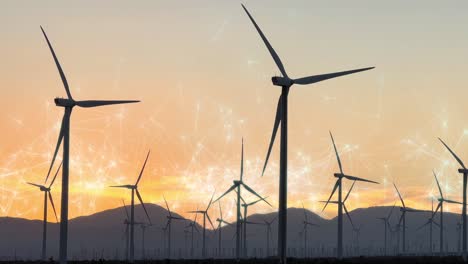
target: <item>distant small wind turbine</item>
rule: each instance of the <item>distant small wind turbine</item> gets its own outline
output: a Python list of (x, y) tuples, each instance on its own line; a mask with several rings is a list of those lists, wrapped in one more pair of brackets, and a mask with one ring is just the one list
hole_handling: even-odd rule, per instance
[(270, 239), (272, 228), (271, 226), (275, 221), (277, 217), (276, 217), (269, 221), (268, 221), (264, 219), (264, 224), (266, 227), (266, 256), (269, 257), (270, 255)]
[(278, 129), (281, 123), (280, 161), (279, 199), (278, 238), (278, 256), (281, 263), (286, 263), (287, 219), (287, 142), (288, 120), (288, 95), (290, 87), (295, 84), (302, 85), (311, 84), (338, 77), (372, 69), (375, 67), (364, 68), (353, 70), (311, 76), (295, 79), (291, 79), (286, 72), (285, 68), (280, 58), (267, 39), (249, 12), (243, 4), (242, 6), (244, 10), (250, 19), (264, 43), (282, 75), (272, 77), (272, 81), (273, 85), (282, 87), (282, 91), (278, 101), (273, 130), (266, 158), (262, 174), (264, 173)]
[(248, 207), (254, 205), (259, 202), (262, 201), (263, 201), (269, 204), (266, 200), (268, 197), (258, 199), (252, 202), (248, 203), (247, 204), (241, 195), (241, 201), (244, 202), (240, 205), (244, 208), (243, 220), (244, 218), (243, 225), (243, 246), (244, 250), (243, 254), (246, 258), (248, 253), (247, 248), (247, 219), (248, 213), (247, 215), (248, 210)]
[[(197, 231), (198, 234), (199, 232), (196, 222), (197, 216), (199, 214), (195, 214), (194, 220), (191, 221), (186, 227), (186, 228), (190, 228), (191, 238), (191, 243), (190, 256), (193, 260), (194, 254), (194, 230)], [(198, 212), (198, 207), (197, 210)]]
[(171, 228), (172, 220), (183, 220), (185, 221), (186, 219), (179, 217), (173, 216), (170, 210), (167, 202), (164, 196), (163, 196), (168, 213), (167, 219), (168, 237), (168, 258), (170, 259), (172, 254), (171, 247)]
[(222, 256), (221, 251), (222, 253), (222, 224), (232, 225), (232, 224), (224, 220), (223, 217), (221, 206), (221, 202), (219, 200), (218, 205), (219, 205), (220, 217), (216, 219), (216, 222), (218, 222), (217, 230), (218, 234), (218, 257), (220, 257)]
[(458, 169), (458, 172), (462, 174), (463, 176), (463, 192), (462, 213), (462, 224), (463, 228), (462, 237), (462, 253), (463, 257), (467, 258), (467, 220), (466, 216), (467, 210), (467, 192), (468, 174), (468, 170), (465, 166), (461, 159), (454, 153), (442, 139), (438, 138), (440, 141), (452, 155), (457, 161), (461, 166), (462, 168)]
[(27, 184), (37, 187), (41, 190), (40, 191), (44, 192), (44, 204), (43, 225), (42, 245), (42, 249), (41, 258), (44, 262), (46, 260), (47, 244), (47, 216), (48, 200), (47, 202), (48, 198), (52, 206), (57, 223), (59, 221), (58, 220), (56, 212), (55, 207), (51, 193), (51, 188), (59, 172), (62, 165), (61, 163), (55, 174), (51, 182), (48, 187), (38, 184), (27, 182)]
[(401, 215), (398, 223), (398, 230), (400, 227), (402, 223), (402, 252), (405, 253), (406, 251), (406, 213), (409, 212), (422, 212), (419, 210), (417, 210), (409, 208), (406, 207), (403, 199), (395, 183), (393, 183), (395, 189), (398, 195), (402, 205), (400, 208)]
[(439, 202), (437, 206), (435, 211), (432, 214), (431, 218), (434, 218), (435, 214), (440, 210), (440, 238), (439, 240), (440, 246), (439, 250), (442, 255), (444, 251), (443, 247), (444, 243), (443, 244), (444, 238), (443, 234), (444, 230), (443, 205), (444, 202), (454, 204), (463, 204), (461, 203), (456, 201), (445, 199), (436, 174), (433, 170), (433, 174), (435, 178), (438, 188), (440, 195), (438, 199)]
[(207, 254), (206, 247), (206, 220), (207, 218), (209, 222), (213, 229), (215, 229), (211, 220), (209, 216), (208, 211), (213, 201), (214, 193), (213, 194), (209, 203), (206, 209), (205, 210), (189, 211), (189, 213), (202, 214), (203, 216), (203, 229), (202, 256), (204, 258), (206, 258)]
[(139, 175), (135, 184), (133, 185), (121, 185), (111, 186), (109, 187), (118, 188), (123, 188), (130, 189), (131, 191), (131, 202), (130, 225), (130, 257), (129, 259), (132, 264), (134, 261), (134, 228), (135, 224), (134, 213), (134, 197), (136, 192), (137, 197), (139, 200), (144, 210), (150, 224), (151, 225), (152, 223), (144, 203), (140, 194), (138, 190), (138, 184), (141, 179), (147, 162), (150, 154), (149, 150)]
[[(428, 242), (429, 248), (429, 252), (431, 256), (433, 253), (433, 246), (432, 248), (433, 242), (433, 225), (435, 225), (439, 227), (440, 229), (440, 225), (434, 221), (433, 216), (434, 218), (434, 201), (432, 198), (431, 214), (426, 223), (425, 223), (416, 230), (420, 230), (423, 228), (427, 226), (429, 226), (429, 244)], [(442, 253), (442, 249), (441, 247), (441, 251)], [(441, 236), (442, 238), (442, 233)], [(441, 244), (442, 246), (442, 243)]]
[(389, 220), (392, 214), (393, 210), (395, 206), (395, 203), (392, 208), (390, 210), (387, 216), (386, 217), (382, 217), (376, 218), (383, 221), (384, 225), (384, 254), (386, 257), (387, 253), (387, 228), (391, 230), (390, 224)]
[(54, 101), (56, 105), (65, 109), (65, 112), (62, 121), (58, 139), (51, 164), (45, 181), (47, 181), (55, 161), (59, 149), (63, 140), (63, 160), (61, 198), (61, 206), (59, 250), (59, 259), (61, 264), (66, 264), (67, 260), (68, 230), (68, 207), (69, 185), (69, 154), (70, 132), (70, 122), (72, 111), (75, 106), (86, 108), (96, 107), (108, 105), (135, 103), (140, 101), (134, 100), (112, 100), (108, 101), (100, 100), (93, 100), (75, 101), (71, 94), (67, 80), (60, 64), (53, 48), (43, 28), (41, 27), (42, 32), (45, 38), (52, 55), (67, 94), (67, 98), (55, 98)]
[[(343, 207), (348, 216), (351, 222), (352, 222), (347, 209), (344, 203), (345, 200), (347, 200), (350, 191), (351, 191), (355, 181), (359, 181), (371, 183), (378, 184), (377, 182), (357, 177), (344, 174), (341, 161), (335, 144), (333, 136), (331, 132), (329, 132), (333, 145), (339, 167), (340, 171), (339, 173), (335, 173), (334, 175), (337, 179), (331, 194), (324, 207), (322, 211), (324, 210), (330, 201), (334, 194), (338, 188), (338, 201), (332, 203), (337, 203), (338, 207), (338, 230), (337, 253), (337, 257), (342, 259), (343, 251)], [(342, 198), (342, 179), (344, 178), (353, 181), (353, 184), (344, 201)]]
[(305, 207), (304, 206), (303, 202), (302, 204), (304, 216), (303, 224), (304, 236), (304, 257), (308, 258), (307, 249), (307, 245), (308, 237), (307, 232), (308, 226), (315, 227), (316, 227), (320, 226), (311, 222), (309, 222)]
[(213, 202), (216, 202), (232, 191), (235, 191), (237, 194), (237, 205), (236, 228), (236, 259), (240, 259), (241, 241), (241, 216), (242, 218), (241, 211), (241, 186), (251, 193), (264, 201), (271, 206), (268, 202), (258, 194), (250, 187), (244, 183), (243, 179), (244, 157), (244, 144), (242, 139), (241, 155), (240, 176), (240, 180), (234, 180), (232, 186), (224, 193), (218, 198)]

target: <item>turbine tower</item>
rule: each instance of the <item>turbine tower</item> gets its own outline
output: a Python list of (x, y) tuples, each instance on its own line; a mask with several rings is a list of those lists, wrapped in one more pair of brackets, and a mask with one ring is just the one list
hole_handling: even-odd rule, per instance
[[(467, 188), (468, 174), (468, 170), (465, 166), (462, 161), (448, 146), (443, 140), (439, 138), (441, 142), (457, 161), (461, 166), (462, 168), (458, 169), (458, 172), (462, 174), (463, 176), (463, 192), (462, 213), (462, 224), (463, 228), (462, 235), (462, 254), (465, 259), (467, 256), (467, 220), (466, 216), (467, 202), (467, 194), (466, 196)], [(441, 225), (442, 227), (442, 222)]]
[(241, 186), (251, 193), (264, 201), (271, 206), (271, 205), (258, 194), (251, 188), (243, 182), (244, 154), (244, 144), (242, 139), (241, 155), (240, 176), (240, 180), (234, 180), (232, 185), (227, 191), (214, 201), (215, 202), (219, 201), (223, 197), (232, 191), (235, 191), (237, 195), (237, 206), (236, 227), (236, 259), (240, 259), (241, 239), (241, 201)]
[(264, 221), (264, 225), (267, 227), (266, 232), (266, 256), (269, 257), (270, 255), (270, 238), (272, 229), (271, 226), (276, 219), (278, 217), (276, 217), (269, 221), (265, 220)]
[(373, 67), (363, 68), (354, 70), (323, 74), (305, 77), (296, 79), (292, 79), (288, 76), (280, 58), (267, 39), (253, 18), (244, 5), (241, 5), (250, 19), (267, 48), (275, 63), (283, 76), (275, 76), (271, 78), (273, 85), (282, 87), (277, 106), (273, 130), (266, 158), (262, 174), (263, 176), (278, 129), (281, 123), (280, 161), (279, 197), (278, 250), (278, 257), (282, 263), (286, 263), (287, 234), (286, 230), (287, 226), (287, 157), (288, 105), (288, 95), (290, 87), (295, 84), (302, 85), (312, 84), (326, 80), (367, 70), (373, 69)]
[(57, 223), (59, 221), (58, 220), (56, 212), (55, 207), (51, 193), (51, 188), (59, 172), (62, 165), (61, 163), (55, 174), (51, 182), (48, 187), (38, 184), (27, 182), (27, 184), (37, 187), (41, 190), (40, 191), (44, 192), (44, 207), (43, 224), (42, 245), (41, 259), (44, 261), (46, 260), (47, 244), (47, 222), (48, 200), (47, 202), (48, 198), (52, 206)]
[(444, 254), (443, 243), (444, 239), (443, 235), (444, 227), (443, 208), (443, 203), (445, 202), (453, 204), (462, 204), (462, 203), (451, 200), (445, 199), (437, 177), (435, 172), (433, 170), (433, 174), (435, 178), (438, 188), (440, 195), (438, 199), (439, 203), (438, 204), (435, 211), (432, 214), (431, 218), (433, 218), (435, 215), (439, 210), (440, 208), (440, 238), (439, 240), (440, 244), (439, 251), (440, 249), (440, 254)]
[(163, 196), (168, 213), (167, 220), (167, 225), (166, 225), (168, 229), (168, 253), (168, 257), (170, 260), (172, 251), (171, 250), (171, 228), (172, 220), (185, 220), (184, 218), (173, 216), (170, 210), (167, 202), (164, 196)]
[[(338, 229), (337, 250), (337, 257), (342, 259), (343, 251), (343, 207), (351, 222), (351, 219), (344, 203), (347, 199), (350, 191), (351, 191), (355, 181), (359, 181), (371, 183), (378, 184), (377, 182), (357, 177), (344, 174), (341, 161), (335, 144), (333, 136), (331, 132), (329, 132), (333, 145), (339, 167), (340, 171), (339, 173), (335, 173), (334, 175), (337, 179), (331, 194), (326, 203), (322, 211), (324, 210), (330, 201), (334, 194), (338, 188), (338, 201), (331, 203), (337, 203), (338, 207)], [(352, 186), (344, 201), (342, 198), (342, 180), (343, 178), (354, 181)]]
[(122, 200), (124, 209), (126, 214), (126, 219), (124, 220), (125, 230), (125, 260), (128, 261), (129, 259), (129, 232), (130, 220), (130, 216), (126, 207), (124, 200)]
[(134, 197), (136, 192), (137, 197), (139, 200), (144, 210), (150, 224), (151, 226), (151, 220), (145, 206), (141, 196), (138, 190), (138, 184), (141, 179), (147, 162), (150, 154), (149, 150), (145, 160), (145, 161), (136, 182), (134, 185), (121, 185), (111, 186), (109, 187), (120, 188), (125, 188), (131, 190), (131, 194), (130, 227), (130, 255), (129, 259), (132, 264), (134, 261), (134, 228), (135, 224), (134, 215)]
[(384, 254), (386, 257), (387, 253), (387, 228), (391, 229), (390, 225), (389, 220), (392, 214), (393, 210), (395, 206), (395, 203), (392, 208), (390, 210), (387, 216), (385, 217), (381, 217), (376, 219), (382, 220), (384, 224)]
[(206, 220), (207, 218), (209, 222), (213, 229), (214, 229), (213, 223), (212, 222), (209, 216), (208, 211), (213, 201), (214, 193), (213, 194), (209, 203), (206, 209), (205, 210), (189, 211), (188, 213), (202, 214), (203, 216), (203, 229), (202, 256), (204, 258), (206, 258), (207, 253), (206, 250)]
[(52, 55), (67, 94), (67, 98), (56, 98), (54, 99), (56, 106), (63, 107), (65, 111), (62, 121), (57, 144), (54, 153), (53, 157), (46, 180), (46, 181), (54, 164), (58, 151), (63, 140), (63, 158), (61, 198), (61, 206), (59, 250), (59, 258), (61, 264), (65, 264), (67, 261), (68, 227), (68, 207), (69, 185), (69, 154), (70, 132), (70, 122), (72, 111), (75, 106), (87, 108), (118, 104), (135, 103), (140, 101), (134, 100), (110, 100), (112, 101), (95, 100), (75, 101), (71, 94), (67, 80), (58, 59), (52, 46), (43, 28), (41, 26), (41, 30), (45, 38)]

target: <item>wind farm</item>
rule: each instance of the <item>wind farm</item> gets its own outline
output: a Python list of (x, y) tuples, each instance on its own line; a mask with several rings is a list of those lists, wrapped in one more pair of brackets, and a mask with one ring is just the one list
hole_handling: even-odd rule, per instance
[(437, 1), (406, 3), (367, 3), (362, 5), (328, 2), (235, 2), (148, 1), (103, 3), (86, 1), (63, 3), (53, 0), (50, 4), (8, 2), (0, 11), (0, 20), (4, 21), (0, 86), (4, 88), (4, 111), (0, 112), (0, 263), (289, 263), (467, 263), (467, 200), (468, 170), (464, 163), (468, 141), (468, 127), (464, 109), (468, 80), (465, 76), (468, 38), (463, 34), (468, 4), (449, 7)]

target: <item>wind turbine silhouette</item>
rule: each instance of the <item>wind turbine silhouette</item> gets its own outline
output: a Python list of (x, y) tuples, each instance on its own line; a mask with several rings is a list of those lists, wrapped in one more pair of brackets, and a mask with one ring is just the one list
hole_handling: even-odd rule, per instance
[(401, 213), (397, 228), (399, 229), (402, 222), (402, 230), (403, 228), (402, 235), (402, 248), (403, 246), (402, 252), (405, 253), (406, 251), (406, 213), (409, 212), (421, 212), (420, 210), (416, 210), (409, 208), (406, 207), (403, 199), (395, 183), (393, 183), (395, 190), (396, 190), (402, 205), (402, 207), (400, 207), (400, 211)]
[(438, 199), (439, 202), (437, 206), (435, 212), (434, 210), (431, 217), (432, 219), (439, 210), (440, 208), (440, 240), (439, 238), (440, 246), (440, 250), (439, 248), (441, 255), (444, 251), (443, 246), (443, 239), (444, 241), (443, 232), (444, 231), (443, 204), (445, 202), (455, 204), (462, 204), (462, 203), (451, 200), (445, 199), (437, 177), (435, 172), (433, 170), (433, 174), (435, 178), (438, 188), (440, 195)]
[(243, 225), (243, 249), (244, 247), (243, 253), (244, 257), (247, 257), (248, 252), (247, 249), (247, 223), (247, 215), (248, 207), (253, 205), (261, 201), (265, 201), (267, 203), (271, 206), (266, 200), (268, 197), (258, 199), (252, 202), (248, 203), (247, 204), (241, 195), (241, 201), (244, 202), (240, 205), (244, 208), (244, 215), (243, 220), (244, 218)]
[[(198, 232), (196, 233), (199, 233), (199, 231), (196, 225), (196, 221), (197, 217), (198, 214), (195, 214), (194, 220), (193, 220), (185, 227), (192, 229), (190, 230), (191, 236), (191, 246), (190, 255), (193, 260), (194, 252), (194, 230)], [(198, 212), (198, 207), (197, 210)]]
[(140, 227), (142, 231), (142, 259), (144, 260), (146, 259), (145, 250), (145, 236), (146, 228), (152, 225), (150, 224), (144, 223), (140, 223)]
[[(431, 256), (433, 253), (433, 247), (432, 249), (433, 241), (433, 224), (439, 227), (440, 229), (440, 225), (435, 222), (433, 218), (434, 214), (434, 201), (432, 198), (431, 213), (431, 217), (429, 217), (426, 223), (425, 223), (416, 230), (420, 230), (423, 228), (427, 226), (429, 226), (429, 252)], [(442, 231), (441, 233), (441, 238), (442, 236)], [(441, 247), (441, 251), (442, 253), (442, 249)], [(442, 246), (442, 243), (441, 244)]]
[(223, 216), (221, 207), (221, 203), (219, 200), (218, 205), (219, 205), (220, 217), (216, 219), (216, 222), (218, 222), (217, 230), (218, 234), (218, 257), (221, 257), (222, 247), (222, 224), (232, 225), (231, 223), (227, 222), (223, 219)]
[(168, 213), (167, 220), (167, 225), (166, 225), (168, 229), (168, 257), (170, 260), (172, 251), (171, 250), (171, 228), (172, 220), (185, 220), (184, 218), (173, 216), (170, 210), (167, 202), (164, 196), (163, 194), (163, 196)]
[(234, 180), (232, 185), (227, 191), (214, 201), (215, 202), (219, 201), (223, 197), (232, 191), (236, 191), (237, 195), (237, 214), (236, 221), (237, 219), (236, 226), (236, 259), (240, 259), (241, 239), (241, 186), (251, 193), (264, 201), (271, 206), (271, 205), (258, 194), (250, 187), (243, 182), (244, 154), (244, 143), (242, 138), (241, 156), (240, 175), (240, 180)]
[(374, 67), (363, 68), (354, 70), (317, 75), (294, 79), (290, 79), (280, 58), (267, 39), (249, 12), (244, 5), (241, 5), (247, 14), (263, 41), (278, 68), (283, 76), (275, 76), (271, 78), (273, 85), (282, 87), (282, 91), (278, 101), (275, 120), (272, 134), (266, 158), (262, 174), (263, 176), (278, 129), (281, 123), (280, 161), (279, 199), (279, 209), (278, 248), (278, 254), (281, 262), (286, 263), (287, 219), (287, 135), (288, 127), (287, 123), (288, 119), (288, 95), (290, 87), (295, 84), (302, 85), (312, 84), (326, 80), (367, 70), (373, 69)]
[(70, 120), (73, 108), (76, 106), (86, 108), (97, 107), (101, 106), (118, 104), (135, 103), (140, 101), (134, 100), (112, 100), (108, 101), (100, 100), (90, 100), (78, 101), (74, 100), (71, 94), (67, 80), (58, 59), (52, 46), (43, 28), (41, 26), (41, 30), (45, 38), (52, 55), (67, 94), (67, 98), (55, 98), (54, 101), (56, 106), (63, 107), (65, 111), (62, 121), (58, 139), (51, 164), (45, 181), (47, 181), (55, 161), (59, 149), (63, 140), (63, 160), (61, 198), (61, 211), (59, 253), (60, 264), (65, 264), (67, 261), (68, 225), (68, 214), (69, 168), (69, 153), (70, 131)]
[[(462, 213), (462, 223), (463, 227), (462, 238), (462, 254), (465, 259), (467, 256), (467, 220), (466, 216), (467, 202), (467, 196), (466, 194), (467, 190), (468, 174), (468, 170), (465, 166), (461, 159), (455, 154), (441, 138), (438, 138), (440, 141), (452, 155), (457, 161), (461, 166), (462, 168), (458, 169), (458, 172), (462, 174), (463, 176), (463, 192)], [(442, 227), (442, 222), (441, 225)]]
[(303, 224), (304, 236), (304, 257), (308, 258), (307, 257), (307, 242), (308, 238), (307, 233), (307, 227), (310, 226), (314, 227), (319, 225), (312, 223), (308, 221), (308, 217), (306, 211), (306, 210), (303, 203), (302, 204), (304, 216)]
[(393, 210), (395, 206), (395, 203), (392, 208), (390, 210), (387, 216), (386, 217), (382, 217), (376, 218), (383, 221), (384, 225), (384, 254), (386, 257), (387, 253), (387, 228), (391, 229), (390, 225), (389, 220), (392, 214)]
[(270, 255), (270, 238), (272, 229), (271, 226), (275, 221), (277, 217), (276, 217), (269, 221), (268, 221), (264, 219), (264, 224), (267, 228), (266, 229), (266, 256), (269, 257)]
[(51, 193), (51, 188), (59, 172), (62, 165), (61, 163), (55, 174), (51, 182), (48, 187), (42, 185), (29, 182), (26, 183), (28, 184), (39, 188), (40, 191), (44, 192), (44, 205), (43, 226), (42, 243), (42, 247), (41, 258), (44, 262), (46, 260), (47, 244), (47, 222), (48, 200), (47, 202), (48, 198), (52, 206), (57, 223), (59, 221), (58, 220), (56, 212), (55, 207)]
[(125, 244), (125, 260), (128, 261), (129, 259), (129, 232), (130, 220), (130, 216), (126, 207), (124, 200), (122, 198), (123, 207), (125, 211), (126, 215), (126, 219), (124, 220), (125, 230), (126, 243)]
[(151, 226), (151, 220), (145, 206), (141, 196), (138, 190), (138, 184), (141, 179), (147, 162), (150, 154), (149, 150), (145, 160), (145, 161), (136, 182), (134, 185), (119, 185), (111, 186), (109, 187), (118, 188), (123, 188), (130, 189), (131, 191), (131, 202), (130, 225), (130, 262), (134, 263), (134, 228), (135, 224), (134, 217), (134, 199), (135, 193), (143, 208), (150, 224)]
[(213, 229), (215, 229), (211, 220), (209, 216), (208, 211), (213, 201), (214, 193), (213, 194), (209, 203), (206, 209), (205, 210), (189, 211), (188, 213), (202, 214), (203, 216), (203, 234), (202, 257), (205, 258), (206, 258), (207, 253), (206, 250), (206, 220), (207, 218), (209, 222)]
[[(379, 184), (377, 182), (357, 177), (353, 176), (347, 175), (343, 173), (342, 164), (336, 147), (333, 136), (331, 132), (329, 132), (333, 145), (339, 167), (340, 171), (339, 173), (335, 173), (334, 175), (337, 179), (331, 194), (326, 202), (324, 207), (322, 211), (324, 211), (334, 194), (338, 188), (338, 201), (332, 202), (338, 204), (338, 230), (337, 253), (337, 257), (342, 259), (343, 247), (343, 207), (351, 223), (352, 221), (344, 203), (347, 199), (354, 185), (354, 181), (370, 182), (369, 183)], [(353, 184), (344, 200), (342, 200), (342, 179), (344, 178), (353, 181)]]

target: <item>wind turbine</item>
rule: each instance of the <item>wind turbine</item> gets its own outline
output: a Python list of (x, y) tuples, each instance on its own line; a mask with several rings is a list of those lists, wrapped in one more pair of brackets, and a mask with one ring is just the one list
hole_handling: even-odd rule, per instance
[(122, 200), (123, 204), (123, 207), (125, 211), (126, 215), (126, 219), (124, 220), (125, 230), (126, 243), (125, 244), (125, 260), (128, 261), (129, 259), (129, 232), (130, 220), (130, 216), (126, 207), (124, 200)]
[(67, 94), (67, 98), (55, 98), (54, 101), (56, 105), (65, 109), (57, 144), (54, 153), (52, 161), (46, 179), (48, 178), (55, 161), (58, 151), (63, 140), (63, 160), (61, 198), (61, 210), (59, 256), (61, 264), (65, 264), (67, 260), (68, 224), (68, 214), (69, 168), (69, 153), (70, 131), (70, 120), (73, 108), (76, 106), (86, 108), (96, 107), (108, 105), (131, 103), (140, 102), (136, 100), (112, 100), (108, 101), (98, 100), (93, 100), (75, 101), (71, 94), (67, 80), (58, 59), (52, 46), (43, 28), (41, 26), (41, 30), (46, 40), (53, 57), (55, 63), (61, 77), (65, 90)]
[(439, 249), (441, 254), (444, 252), (443, 247), (443, 233), (444, 229), (443, 208), (443, 203), (445, 202), (455, 204), (462, 204), (462, 203), (451, 200), (445, 199), (436, 174), (433, 170), (433, 174), (435, 178), (438, 188), (440, 195), (438, 199), (439, 202), (437, 206), (435, 211), (433, 212), (431, 217), (433, 218), (435, 215), (439, 210), (440, 208), (440, 240), (439, 238), (440, 245), (440, 249)]
[[(354, 185), (354, 181), (370, 182), (369, 183), (379, 184), (377, 182), (357, 177), (353, 176), (347, 175), (343, 173), (342, 164), (336, 147), (333, 136), (331, 132), (329, 132), (333, 145), (339, 167), (340, 171), (339, 173), (335, 173), (334, 175), (337, 179), (331, 194), (326, 202), (322, 212), (330, 202), (330, 200), (333, 196), (336, 190), (338, 189), (338, 201), (331, 203), (337, 203), (338, 207), (338, 226), (337, 257), (342, 259), (343, 247), (343, 207), (351, 222), (352, 222), (347, 209), (344, 203), (347, 199)], [(342, 198), (342, 179), (344, 178), (353, 181), (353, 184), (344, 200)]]
[[(466, 219), (467, 199), (466, 192), (467, 192), (468, 170), (465, 166), (462, 161), (448, 146), (442, 139), (438, 138), (441, 142), (457, 161), (461, 166), (462, 168), (458, 169), (459, 173), (463, 174), (463, 192), (462, 213), (462, 223), (463, 227), (462, 240), (462, 253), (465, 258), (467, 255), (467, 217)], [(442, 227), (442, 222), (441, 225)]]
[(219, 205), (220, 217), (216, 219), (216, 222), (218, 222), (217, 230), (218, 232), (218, 257), (221, 257), (222, 247), (222, 225), (223, 223), (229, 225), (231, 225), (232, 224), (228, 222), (223, 219), (223, 216), (221, 207), (221, 203), (219, 200), (218, 205)]
[(243, 239), (244, 257), (247, 257), (247, 252), (248, 254), (247, 247), (247, 221), (247, 215), (248, 207), (253, 205), (261, 201), (265, 201), (267, 203), (271, 206), (266, 200), (268, 197), (258, 199), (252, 202), (248, 203), (247, 204), (241, 195), (241, 199), (243, 203), (241, 205), (244, 209), (244, 215), (243, 220), (244, 218), (243, 225)]
[(253, 18), (244, 5), (241, 5), (249, 17), (270, 53), (275, 63), (283, 76), (275, 76), (271, 78), (273, 85), (282, 87), (281, 95), (278, 101), (273, 130), (266, 158), (262, 174), (263, 176), (278, 129), (281, 123), (280, 161), (279, 199), (279, 217), (278, 240), (278, 253), (281, 262), (286, 263), (286, 247), (287, 235), (286, 231), (287, 223), (287, 135), (288, 127), (287, 123), (288, 113), (288, 95), (290, 87), (295, 84), (302, 85), (312, 84), (326, 80), (367, 70), (373, 69), (374, 67), (363, 68), (354, 70), (323, 74), (294, 79), (292, 79), (288, 76), (280, 58), (267, 39)]
[[(433, 218), (434, 216), (434, 200), (432, 199), (431, 213), (431, 217), (428, 218), (427, 222), (418, 228), (417, 230), (419, 230), (427, 226), (429, 226), (429, 252), (431, 256), (433, 254), (433, 250), (432, 246), (433, 244), (433, 224), (439, 227), (440, 229), (440, 225), (435, 222)], [(442, 231), (441, 233), (441, 239), (442, 237)], [(441, 247), (441, 251), (442, 253), (442, 249)], [(441, 240), (442, 242), (442, 239)], [(441, 244), (442, 246), (442, 243)]]
[(167, 202), (164, 196), (163, 196), (168, 213), (167, 219), (168, 237), (168, 258), (171, 258), (171, 228), (172, 220), (185, 220), (184, 218), (173, 216), (170, 210)]
[(241, 155), (240, 178), (239, 180), (234, 180), (232, 185), (227, 191), (214, 201), (215, 202), (219, 201), (223, 197), (232, 191), (236, 191), (237, 195), (237, 214), (236, 221), (237, 219), (236, 226), (236, 259), (240, 259), (241, 237), (241, 185), (248, 191), (259, 198), (263, 200), (271, 206), (268, 202), (258, 194), (250, 187), (243, 182), (243, 175), (244, 147), (243, 138), (242, 140)]
[(312, 223), (308, 221), (308, 217), (306, 211), (306, 210), (303, 203), (302, 204), (304, 216), (303, 224), (304, 236), (304, 257), (308, 258), (307, 257), (307, 239), (308, 241), (307, 232), (307, 227), (310, 226), (314, 227), (319, 225)]
[(147, 227), (151, 226), (151, 224), (144, 223), (140, 223), (140, 227), (142, 231), (142, 259), (144, 260), (146, 259), (145, 252), (145, 232)]
[(206, 220), (207, 218), (209, 222), (213, 229), (214, 229), (213, 223), (212, 222), (209, 216), (208, 211), (213, 201), (214, 193), (213, 194), (209, 203), (206, 209), (205, 210), (189, 211), (188, 213), (202, 214), (203, 216), (203, 229), (202, 256), (204, 259), (206, 256)]
[(390, 210), (387, 216), (388, 217), (384, 217), (376, 218), (383, 221), (384, 225), (384, 255), (387, 255), (387, 228), (389, 228), (391, 229), (390, 225), (389, 220), (392, 214), (393, 210), (395, 206), (395, 203), (392, 208)]
[(134, 185), (121, 185), (111, 186), (109, 187), (119, 188), (123, 188), (130, 189), (131, 191), (131, 203), (130, 224), (130, 262), (134, 263), (134, 227), (135, 223), (134, 218), (134, 198), (136, 192), (137, 197), (139, 200), (144, 210), (150, 224), (151, 226), (151, 220), (145, 206), (141, 196), (138, 190), (138, 184), (141, 179), (147, 162), (150, 154), (149, 150), (145, 160), (145, 161), (136, 182)]
[[(191, 246), (190, 255), (193, 260), (194, 252), (194, 230), (198, 232), (199, 234), (199, 231), (196, 225), (196, 221), (197, 217), (198, 214), (195, 214), (194, 220), (189, 223), (186, 227), (191, 229), (190, 234), (191, 232)], [(198, 212), (198, 207), (197, 210)]]
[(38, 184), (27, 182), (27, 184), (37, 187), (41, 190), (40, 191), (44, 192), (44, 205), (43, 226), (42, 247), (41, 259), (44, 261), (46, 260), (47, 242), (47, 218), (48, 200), (47, 202), (48, 198), (52, 206), (57, 223), (59, 221), (58, 220), (53, 200), (51, 193), (51, 188), (59, 172), (62, 165), (61, 163), (55, 174), (52, 181), (51, 182), (48, 187)]
[(266, 256), (268, 257), (270, 254), (270, 238), (272, 229), (271, 226), (275, 221), (277, 217), (276, 217), (269, 221), (268, 221), (264, 219), (264, 223), (267, 228), (266, 231)]

